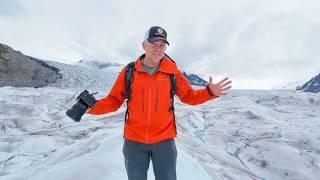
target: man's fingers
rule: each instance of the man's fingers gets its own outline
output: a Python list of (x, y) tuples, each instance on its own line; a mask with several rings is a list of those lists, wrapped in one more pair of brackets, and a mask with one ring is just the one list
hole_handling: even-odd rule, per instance
[(223, 90), (221, 91), (225, 91), (231, 88), (233, 86), (229, 86), (221, 89)]
[(222, 88), (227, 86), (231, 84), (232, 82), (233, 81), (228, 81), (224, 83), (219, 86), (222, 87)]
[(209, 76), (209, 83), (211, 86), (212, 82), (212, 78), (213, 77)]
[(224, 79), (217, 83), (218, 86), (219, 84), (219, 86), (229, 79), (230, 78), (224, 78)]
[(217, 84), (213, 84), (212, 82), (212, 78), (213, 77), (209, 76), (209, 85), (212, 85), (220, 88), (222, 90), (220, 91), (225, 91), (231, 88), (232, 87), (231, 85), (232, 81), (227, 78), (227, 77), (223, 79), (219, 82)]

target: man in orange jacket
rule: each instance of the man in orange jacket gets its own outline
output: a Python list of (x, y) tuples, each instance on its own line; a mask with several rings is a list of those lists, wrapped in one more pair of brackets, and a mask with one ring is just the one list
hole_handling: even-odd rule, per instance
[[(188, 81), (174, 63), (165, 53), (166, 48), (169, 43), (167, 40), (167, 32), (162, 28), (158, 26), (153, 26), (146, 32), (144, 41), (141, 43), (145, 53), (136, 60), (133, 73), (131, 99), (128, 102), (128, 116), (126, 120), (124, 131), (124, 142), (123, 151), (128, 178), (130, 180), (146, 180), (150, 159), (152, 160), (153, 168), (156, 180), (176, 180), (176, 164), (177, 152), (174, 140), (176, 136), (176, 125), (173, 111), (170, 107), (172, 106), (170, 91), (171, 87), (170, 74), (175, 74), (176, 94), (182, 102), (192, 105), (197, 105), (226, 94), (226, 91), (231, 88), (231, 81), (227, 78), (223, 79), (218, 84), (213, 84), (211, 76), (205, 89), (193, 90)], [(126, 79), (125, 81), (126, 68), (123, 68), (111, 90), (107, 97), (99, 100), (88, 112), (90, 114), (102, 114), (115, 111), (122, 105), (126, 97)]]

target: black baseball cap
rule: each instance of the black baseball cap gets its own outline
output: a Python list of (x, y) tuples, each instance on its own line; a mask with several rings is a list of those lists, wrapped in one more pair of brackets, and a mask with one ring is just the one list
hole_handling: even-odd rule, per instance
[(153, 42), (158, 41), (156, 40), (161, 40), (165, 41), (169, 46), (169, 42), (167, 40), (167, 32), (161, 27), (157, 26), (153, 26), (149, 28), (146, 33), (145, 36), (144, 40), (146, 40), (152, 43)]

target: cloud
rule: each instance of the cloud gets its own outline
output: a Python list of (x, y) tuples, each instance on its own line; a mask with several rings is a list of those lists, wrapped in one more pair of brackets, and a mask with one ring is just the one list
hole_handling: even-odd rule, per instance
[(239, 82), (236, 88), (254, 87), (259, 88), (271, 88), (281, 83), (287, 83), (301, 79), (308, 79), (320, 72), (320, 64), (317, 63), (320, 56), (320, 21), (319, 17), (320, 13), (317, 9), (320, 4), (317, 0), (307, 0), (303, 2), (299, 0), (273, 0), (267, 1), (245, 0), (232, 0), (220, 1), (216, 0), (192, 1), (188, 2), (180, 0), (149, 1), (145, 0), (130, 1), (120, 0), (103, 1), (97, 0), (57, 0), (53, 1), (45, 0), (30, 0), (26, 1), (6, 0), (0, 2), (0, 26), (1, 42), (32, 56), (64, 62), (71, 63), (83, 58), (111, 61), (126, 63), (135, 59), (143, 52), (141, 46), (145, 31), (151, 26), (156, 25), (163, 26), (167, 31), (170, 44), (168, 48), (168, 53), (178, 64), (182, 69), (196, 73), (206, 78), (210, 75), (219, 78), (227, 75)]
[(20, 15), (22, 12), (23, 14), (23, 8), (19, 0), (2, 0), (0, 3), (0, 16), (6, 17), (10, 17)]

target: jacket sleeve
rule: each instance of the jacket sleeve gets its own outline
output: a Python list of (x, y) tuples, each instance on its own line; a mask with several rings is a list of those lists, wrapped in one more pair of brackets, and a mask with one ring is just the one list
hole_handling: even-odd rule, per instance
[(119, 108), (123, 103), (125, 99), (125, 68), (123, 68), (116, 80), (110, 92), (105, 98), (98, 100), (97, 101), (95, 105), (86, 113), (90, 114), (94, 114), (97, 115), (115, 111), (119, 109)]
[(180, 71), (178, 72), (180, 73), (176, 74), (176, 93), (177, 95), (181, 101), (190, 105), (196, 105), (201, 104), (207, 101), (218, 97), (219, 96), (214, 96), (210, 91), (208, 87), (202, 89), (196, 90), (192, 88), (189, 82)]

